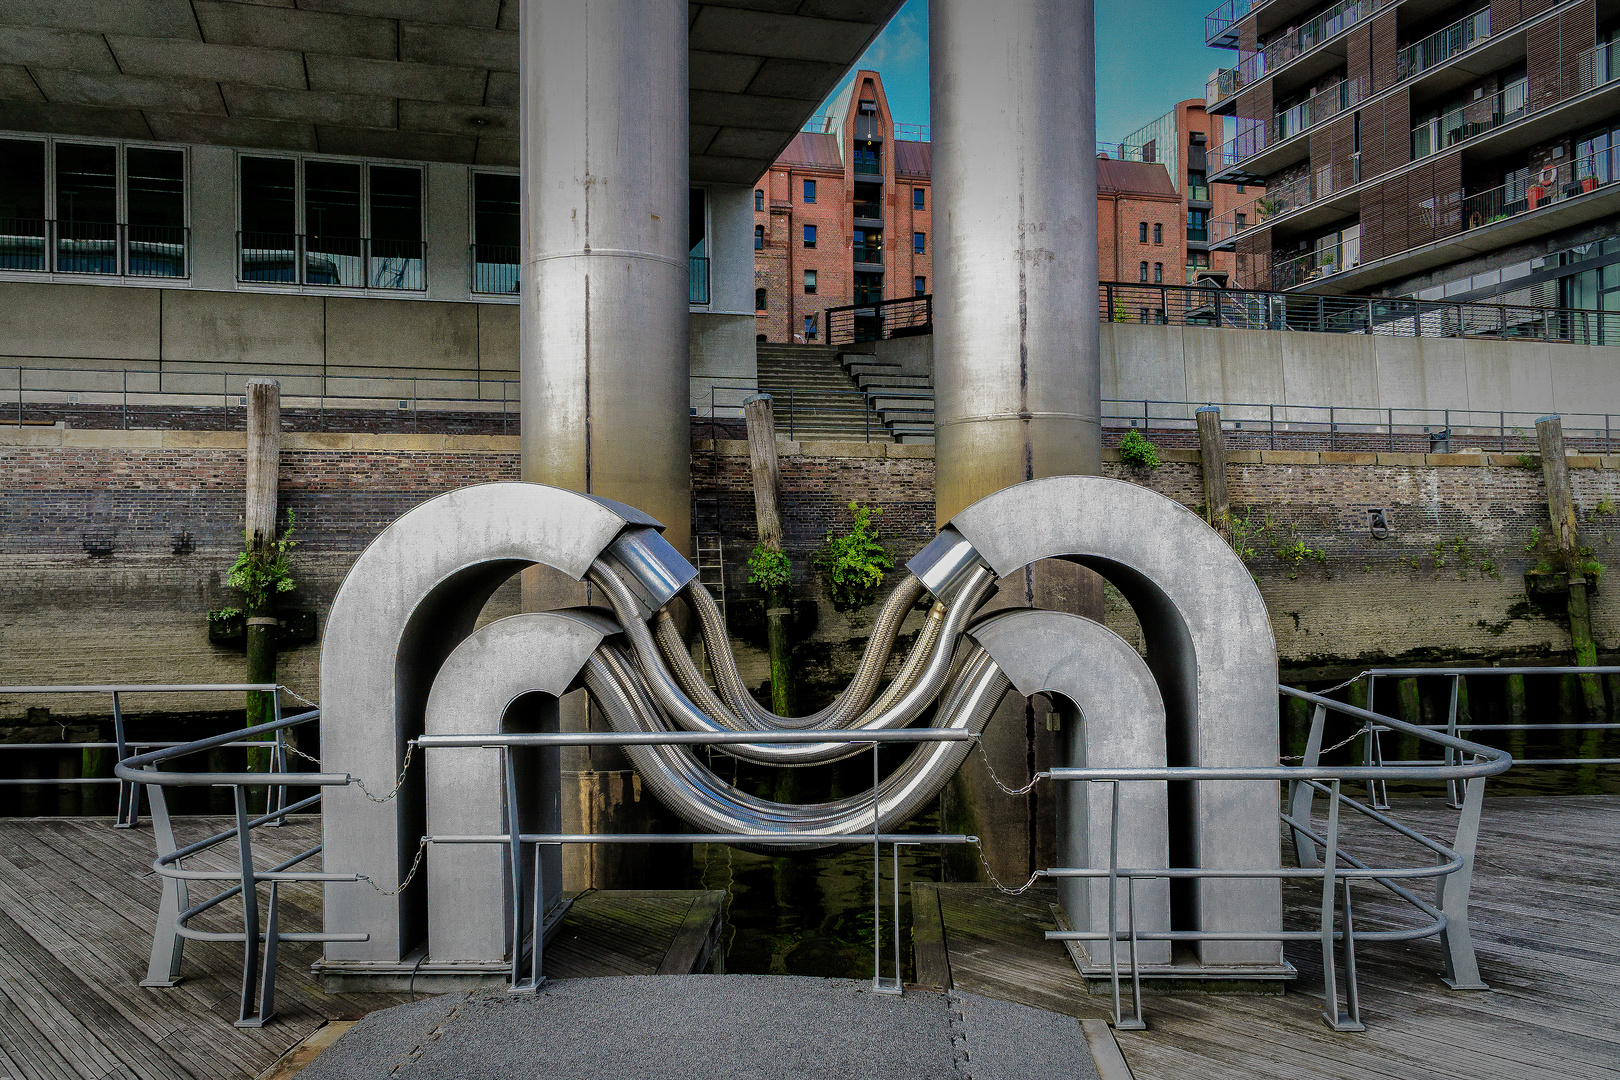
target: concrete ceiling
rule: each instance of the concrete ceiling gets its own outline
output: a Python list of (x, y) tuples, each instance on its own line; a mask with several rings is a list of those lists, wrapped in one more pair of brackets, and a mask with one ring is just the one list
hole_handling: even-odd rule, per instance
[[(0, 129), (510, 166), (518, 164), (517, 0), (0, 0)], [(901, 0), (718, 0), (689, 4), (691, 160), (692, 180), (750, 184), (766, 169), (900, 5)]]

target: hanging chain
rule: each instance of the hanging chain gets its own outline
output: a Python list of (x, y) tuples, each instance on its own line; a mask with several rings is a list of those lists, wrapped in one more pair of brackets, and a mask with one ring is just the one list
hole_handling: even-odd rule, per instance
[[(1363, 735), (1370, 733), (1373, 729), (1373, 725), (1369, 724), (1358, 729), (1346, 738), (1332, 746), (1324, 748), (1318, 751), (1318, 760), (1322, 756), (1347, 745)], [(1304, 760), (1304, 755), (1284, 755), (1278, 760), (1287, 761), (1300, 761)]]
[[(371, 793), (361, 779), (351, 776), (350, 780), (367, 798), (376, 803), (385, 803), (394, 799), (402, 788), (407, 777), (417, 743), (409, 742), (400, 773), (392, 790), (385, 796), (379, 797)], [(323, 763), (316, 757), (285, 743), (282, 749), (324, 768)]]
[(299, 694), (283, 684), (278, 684), (280, 691), (299, 702), (312, 708), (319, 708), (319, 704)]
[(403, 881), (394, 889), (384, 889), (376, 884), (369, 876), (362, 874), (356, 874), (358, 880), (366, 882), (379, 893), (386, 896), (394, 896), (403, 892), (408, 888), (421, 865), (429, 841), (425, 836), (420, 839), (418, 850), (411, 867)]
[(985, 766), (992, 780), (1001, 791), (1010, 796), (1021, 796), (1030, 792), (1045, 776), (1039, 773), (1024, 786), (1016, 789), (1009, 787), (1001, 781), (990, 762), (982, 740), (976, 739), (975, 743), (984, 761)]
[(1003, 885), (991, 868), (985, 853), (982, 841), (977, 837), (971, 837), (970, 841), (978, 851), (979, 858), (990, 881), (997, 890), (1006, 895), (1013, 896), (1021, 895), (1032, 887), (1041, 878), (1046, 875), (1040, 870), (1034, 871), (1023, 885), (1017, 888), (1013, 888)]

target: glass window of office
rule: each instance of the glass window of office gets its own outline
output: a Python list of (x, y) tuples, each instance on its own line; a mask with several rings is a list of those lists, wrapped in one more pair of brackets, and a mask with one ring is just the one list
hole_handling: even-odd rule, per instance
[(754, 207), (757, 212), (765, 210), (764, 199), (764, 193), (762, 189), (756, 189), (754, 193)]
[(812, 269), (808, 269), (804, 271), (803, 284), (805, 294), (809, 295), (817, 293), (817, 271)]
[(914, 295), (923, 295), (927, 293), (926, 282), (925, 276), (916, 276), (914, 279)]
[(182, 149), (115, 143), (90, 143), (42, 138), (38, 139), (0, 139), (0, 269), (117, 276), (178, 278), (188, 276), (186, 157)]
[(914, 254), (925, 254), (926, 248), (926, 240), (925, 233), (917, 231), (914, 235)]
[(804, 338), (811, 341), (817, 337), (817, 316), (813, 314), (804, 316)]
[(807, 248), (813, 248), (816, 246), (817, 226), (808, 224), (803, 226), (803, 246)]
[(881, 264), (883, 260), (882, 253), (883, 242), (882, 231), (877, 229), (855, 228), (853, 232), (853, 257), (855, 262), (871, 264)]
[(418, 167), (311, 158), (244, 155), (239, 158), (240, 280), (330, 287), (421, 290), (425, 288), (422, 170)]
[(925, 189), (919, 187), (913, 189), (913, 204), (914, 210), (920, 211), (925, 210), (926, 206)]
[(1620, 156), (1620, 126), (1606, 125), (1601, 129), (1590, 133), (1577, 141), (1574, 166), (1576, 182), (1580, 183), (1583, 192), (1611, 182), (1617, 177), (1616, 158)]
[(854, 291), (853, 302), (858, 305), (876, 304), (883, 300), (883, 275), (878, 273), (858, 272), (854, 274)]
[(754, 250), (759, 251), (765, 248), (764, 225), (756, 225), (754, 229)]
[(805, 179), (803, 182), (803, 202), (807, 204), (814, 204), (816, 201), (816, 181), (812, 179)]
[(1163, 244), (1163, 227), (1162, 223), (1154, 223), (1153, 228), (1153, 242), (1156, 244)]
[(768, 291), (764, 288), (756, 288), (755, 293), (755, 308), (756, 312), (767, 310)]
[(695, 305), (706, 305), (710, 303), (710, 261), (707, 237), (707, 189), (689, 187), (689, 303)]
[(1144, 261), (1139, 263), (1139, 280), (1145, 283), (1148, 279), (1148, 263)]
[(1147, 222), (1139, 222), (1138, 237), (1138, 242), (1145, 243), (1148, 241), (1148, 229), (1149, 227)]
[(516, 174), (474, 173), (473, 178), (473, 289), (475, 293), (516, 295), (519, 289), (520, 243), (520, 179)]
[(1163, 283), (1163, 262), (1154, 262), (1154, 275), (1153, 279), (1155, 283)]

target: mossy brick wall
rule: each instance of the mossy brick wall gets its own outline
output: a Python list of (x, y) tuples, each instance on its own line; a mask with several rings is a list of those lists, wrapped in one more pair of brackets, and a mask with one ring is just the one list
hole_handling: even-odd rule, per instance
[[(1271, 520), (1251, 565), (1269, 605), (1285, 670), (1298, 679), (1374, 661), (1559, 656), (1570, 646), (1558, 612), (1539, 609), (1525, 595), (1522, 573), (1540, 557), (1524, 549), (1546, 514), (1539, 471), (1510, 456), (1234, 451), (1228, 482), (1235, 509), (1254, 523)], [(203, 613), (235, 600), (222, 581), (239, 547), (245, 450), (241, 433), (57, 431), (0, 433), (0, 683), (227, 682), (241, 677), (242, 656), (207, 644)], [(324, 612), (352, 561), (381, 528), (415, 504), (455, 487), (518, 476), (517, 440), (496, 436), (286, 435), (281, 476), (282, 504), (299, 517), (295, 604)], [(808, 563), (828, 529), (847, 526), (851, 499), (880, 507), (882, 535), (900, 565), (933, 535), (933, 461), (930, 447), (785, 442), (780, 445), (788, 544), (801, 596), (820, 594)], [(742, 564), (755, 538), (745, 443), (695, 443), (693, 475), (716, 489), (728, 556), (728, 596), (739, 615), (753, 598)], [(807, 681), (840, 688), (862, 647), (873, 611), (838, 613), (823, 603), (799, 648)], [(1616, 562), (1620, 517), (1599, 510), (1620, 502), (1620, 458), (1570, 458), (1584, 540), (1604, 563)], [(1142, 475), (1106, 452), (1105, 472), (1143, 483), (1193, 508), (1203, 500), (1196, 451), (1165, 449), (1162, 469)], [(1610, 601), (1611, 580), (1592, 605), (1600, 649), (1612, 653), (1620, 642), (1620, 603)], [(318, 648), (307, 646), (286, 654), (283, 680), (314, 696)], [(1294, 566), (1272, 554), (1272, 542), (1297, 540), (1326, 557)], [(763, 680), (763, 655), (742, 639), (737, 646), (746, 677)], [(1367, 509), (1384, 508), (1393, 532), (1385, 541), (1370, 536)], [(515, 588), (493, 599), (488, 616), (515, 611)], [(1109, 621), (1130, 636), (1130, 614), (1116, 604)], [(86, 538), (110, 542), (110, 556), (88, 555)], [(2, 702), (0, 715), (21, 714), (21, 702)], [(191, 550), (175, 553), (177, 535), (189, 534)]]

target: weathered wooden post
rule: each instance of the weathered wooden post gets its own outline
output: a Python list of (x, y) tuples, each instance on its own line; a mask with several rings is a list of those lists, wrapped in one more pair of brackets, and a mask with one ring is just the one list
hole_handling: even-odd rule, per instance
[[(773, 403), (770, 395), (760, 394), (748, 398), (744, 404), (756, 514), (759, 546), (777, 554), (782, 551), (783, 525), (779, 501), (780, 476), (775, 433)], [(788, 584), (767, 588), (766, 616), (771, 677), (772, 710), (779, 715), (793, 715), (793, 680), (788, 632), (791, 613)]]
[(1196, 410), (1196, 420), (1200, 449), (1201, 467), (1206, 509), (1206, 520), (1229, 539), (1230, 523), (1230, 508), (1226, 478), (1226, 460), (1220, 410), (1214, 406), (1205, 406)]
[[(276, 537), (280, 433), (279, 382), (268, 378), (249, 378), (246, 384), (247, 420), (245, 542), (249, 553), (267, 559), (272, 555)], [(277, 683), (277, 620), (274, 615), (275, 591), (268, 590), (256, 605), (250, 598), (245, 605), (247, 681), (251, 683)], [(273, 720), (273, 693), (249, 693), (247, 704), (247, 719), (250, 726)], [(254, 751), (249, 754), (248, 769), (259, 770), (268, 767), (268, 757), (264, 752)]]
[[(1536, 425), (1543, 475), (1547, 493), (1551, 527), (1550, 540), (1555, 552), (1555, 562), (1565, 571), (1568, 582), (1567, 610), (1575, 665), (1583, 667), (1597, 666), (1596, 645), (1593, 637), (1586, 578), (1581, 568), (1582, 557), (1577, 529), (1577, 518), (1571, 490), (1560, 417), (1553, 415), (1538, 419)], [(1606, 706), (1601, 677), (1595, 675), (1579, 676), (1582, 696), (1589, 719), (1596, 720), (1605, 716)]]

